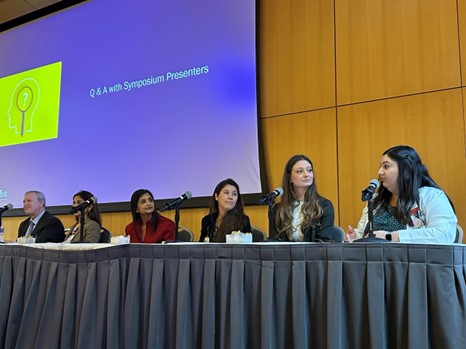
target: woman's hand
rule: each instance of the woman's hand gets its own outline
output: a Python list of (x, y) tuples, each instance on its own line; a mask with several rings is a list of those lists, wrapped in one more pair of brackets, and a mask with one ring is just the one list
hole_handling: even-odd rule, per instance
[(352, 242), (356, 239), (356, 232), (349, 224), (348, 229), (345, 235), (345, 241)]

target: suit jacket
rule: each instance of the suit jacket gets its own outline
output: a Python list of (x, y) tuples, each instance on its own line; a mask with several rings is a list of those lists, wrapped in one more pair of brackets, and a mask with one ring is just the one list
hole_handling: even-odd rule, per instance
[[(64, 241), (64, 227), (61, 221), (46, 210), (40, 219), (35, 226), (32, 235), (36, 239), (35, 242), (38, 243), (51, 242), (55, 242), (55, 243)], [(18, 231), (18, 237), (21, 237), (25, 235), (29, 226), (30, 218), (28, 218), (21, 222)]]
[[(208, 235), (210, 239), (210, 242), (214, 242), (213, 240), (214, 232), (215, 234), (216, 222), (217, 216), (212, 216), (212, 218), (210, 214), (203, 217), (201, 223), (201, 233), (199, 242), (204, 242), (204, 240)], [(244, 233), (249, 232), (251, 232), (250, 220), (248, 216), (244, 214), (244, 223), (242, 227), (237, 227), (237, 230), (239, 230)]]
[[(84, 224), (83, 231), (83, 242), (94, 243), (98, 243), (100, 238), (101, 226), (95, 221), (86, 217)], [(71, 234), (72, 236), (71, 243), (77, 243), (81, 242), (80, 229), (75, 232), (78, 223), (75, 223), (72, 227), (69, 232), (65, 237), (67, 240)]]
[[(334, 226), (334, 211), (333, 204), (327, 198), (320, 197), (320, 204), (323, 210), (323, 214), (320, 220), (320, 225), (315, 227), (309, 226), (303, 232), (303, 242), (328, 241), (341, 241), (341, 233), (336, 230)], [(270, 229), (269, 240), (278, 241), (291, 241), (283, 232), (279, 237), (276, 234), (275, 220)], [(272, 217), (275, 217), (278, 212), (278, 203), (273, 206)]]

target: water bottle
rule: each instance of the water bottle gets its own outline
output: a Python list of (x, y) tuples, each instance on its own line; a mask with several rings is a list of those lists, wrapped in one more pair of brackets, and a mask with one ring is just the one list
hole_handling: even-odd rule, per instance
[(2, 225), (0, 228), (0, 242), (4, 242), (4, 229)]

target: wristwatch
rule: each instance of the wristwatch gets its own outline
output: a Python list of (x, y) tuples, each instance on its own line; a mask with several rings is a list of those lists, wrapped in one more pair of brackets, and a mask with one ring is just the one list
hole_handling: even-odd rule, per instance
[(387, 233), (385, 236), (385, 239), (388, 241), (392, 241), (392, 234), (391, 233)]

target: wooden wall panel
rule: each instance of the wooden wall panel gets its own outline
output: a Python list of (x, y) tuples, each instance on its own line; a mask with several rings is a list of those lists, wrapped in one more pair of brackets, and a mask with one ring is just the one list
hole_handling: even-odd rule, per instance
[(283, 170), (288, 159), (295, 154), (305, 154), (313, 161), (318, 189), (321, 194), (331, 200), (336, 208), (338, 207), (336, 142), (336, 123), (335, 108), (298, 114), (264, 119), (262, 125), (265, 150), (268, 180), (271, 188), (275, 188), (281, 185)]
[(261, 111), (264, 117), (327, 107), (335, 104), (334, 47), (333, 0), (296, 0), (292, 1), (274, 0), (260, 1), (259, 44), (260, 98)]
[(463, 111), (461, 89), (446, 91), (379, 101), (342, 107), (338, 108), (338, 149), (341, 222), (343, 226), (357, 224), (364, 204), (360, 201), (360, 192), (368, 183), (371, 178), (376, 178), (381, 154), (392, 145), (406, 144), (412, 146), (417, 150), (435, 180), (449, 194), (457, 209), (457, 213), (462, 225), (466, 225), (466, 197), (465, 193), (466, 163), (464, 151)]
[(337, 101), (338, 105), (447, 88), (460, 86), (460, 73), (456, 0), (336, 0), (335, 10), (336, 14), (336, 43)]
[(459, 37), (460, 49), (461, 65), (462, 69), (461, 70), (462, 86), (465, 86), (466, 78), (466, 68), (465, 70), (466, 64), (466, 0), (458, 0), (458, 25)]
[[(462, 88), (463, 102), (463, 122), (464, 140), (463, 146), (464, 150), (465, 158), (466, 160), (466, 108), (465, 110), (466, 102), (466, 89), (464, 88)], [(466, 195), (466, 185), (465, 187), (465, 197)], [(466, 212), (466, 207), (465, 210)], [(466, 177), (466, 174), (465, 175)]]

